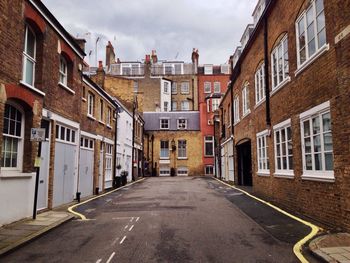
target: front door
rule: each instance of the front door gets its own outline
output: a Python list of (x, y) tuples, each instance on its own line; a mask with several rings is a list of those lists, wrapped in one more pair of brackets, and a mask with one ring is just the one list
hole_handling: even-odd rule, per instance
[(241, 185), (248, 186), (252, 186), (253, 183), (252, 178), (252, 170), (251, 145), (251, 141), (249, 140), (237, 146), (238, 170), (238, 184)]

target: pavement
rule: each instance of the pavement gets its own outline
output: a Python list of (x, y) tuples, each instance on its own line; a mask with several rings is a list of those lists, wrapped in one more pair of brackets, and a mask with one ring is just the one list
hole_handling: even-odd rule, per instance
[(313, 254), (323, 261), (325, 262), (338, 263), (336, 262), (343, 263), (350, 263), (350, 233), (335, 233), (333, 234), (328, 234), (320, 236), (311, 241), (309, 245), (309, 248)]
[(7, 225), (0, 227), (0, 255), (5, 254), (26, 243), (34, 239), (56, 227), (66, 222), (74, 217), (73, 215), (67, 212), (59, 211), (49, 211), (38, 214), (35, 220), (27, 218), (17, 222)]

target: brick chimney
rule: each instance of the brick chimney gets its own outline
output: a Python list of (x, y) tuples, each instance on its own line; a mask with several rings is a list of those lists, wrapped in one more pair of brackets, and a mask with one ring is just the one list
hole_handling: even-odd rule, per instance
[(150, 55), (145, 55), (145, 64), (150, 64), (151, 60)]
[(102, 88), (104, 89), (105, 71), (104, 70), (102, 61), (99, 61), (99, 63), (98, 67), (96, 71), (96, 84), (97, 84)]
[(191, 57), (194, 69), (194, 72), (197, 73), (198, 71), (199, 55), (198, 49), (193, 48), (192, 56)]
[(110, 41), (108, 41), (108, 43), (106, 47), (106, 66), (109, 68), (111, 64), (112, 64), (116, 63), (115, 59), (115, 55), (114, 48)]
[(75, 40), (82, 50), (85, 52), (85, 48), (86, 40), (82, 38), (75, 38)]
[(153, 64), (157, 63), (158, 59), (157, 57), (156, 50), (152, 50), (152, 55), (151, 56), (152, 62)]

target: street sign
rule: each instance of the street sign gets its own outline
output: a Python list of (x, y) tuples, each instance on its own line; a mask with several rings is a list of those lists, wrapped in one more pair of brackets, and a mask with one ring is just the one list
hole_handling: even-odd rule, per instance
[(30, 139), (31, 141), (35, 141), (40, 142), (45, 140), (45, 129), (43, 128), (31, 128), (31, 135)]

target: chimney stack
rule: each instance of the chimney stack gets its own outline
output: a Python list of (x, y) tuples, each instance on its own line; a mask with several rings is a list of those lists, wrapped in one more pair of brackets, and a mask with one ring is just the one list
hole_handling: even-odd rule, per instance
[(194, 69), (194, 72), (197, 73), (198, 71), (199, 55), (198, 49), (193, 48), (192, 56), (191, 57)]
[(115, 55), (114, 48), (110, 41), (108, 41), (108, 43), (106, 47), (106, 65), (108, 69), (112, 63), (113, 64), (117, 62), (115, 60)]
[(158, 62), (157, 53), (156, 55), (156, 50), (152, 50), (152, 54), (151, 59), (152, 57), (152, 63), (154, 64)]
[(145, 55), (145, 64), (150, 64), (151, 59), (150, 56), (151, 55)]
[(85, 48), (86, 40), (82, 38), (75, 38), (75, 40), (81, 49), (85, 52)]
[(104, 89), (105, 71), (104, 70), (102, 61), (99, 61), (99, 63), (98, 67), (96, 71), (96, 84), (97, 84), (102, 88)]

